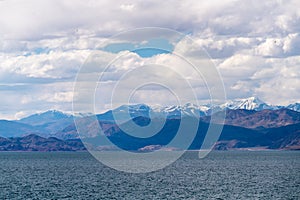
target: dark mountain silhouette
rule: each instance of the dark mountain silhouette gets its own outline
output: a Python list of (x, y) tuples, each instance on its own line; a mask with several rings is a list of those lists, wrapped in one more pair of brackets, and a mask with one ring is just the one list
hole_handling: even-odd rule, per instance
[[(258, 130), (229, 125), (224, 125), (224, 126), (218, 141), (214, 148), (220, 150), (224, 150), (238, 148), (242, 148), (287, 149), (299, 149), (299, 131), (299, 124), (295, 125), (291, 125), (277, 128)], [(154, 136), (145, 138), (135, 137), (126, 133), (120, 129), (113, 127), (113, 131), (109, 129), (107, 131), (111, 134), (107, 135), (110, 141), (119, 147), (125, 150), (137, 150), (149, 146), (158, 145), (162, 146), (166, 145), (176, 136), (180, 123), (180, 119), (172, 119), (167, 121), (164, 127)], [(200, 149), (207, 131), (209, 124), (204, 122), (200, 122), (198, 130), (189, 148), (192, 150)], [(99, 136), (97, 137), (88, 139), (84, 141), (95, 146), (108, 145), (103, 142), (103, 136)], [(186, 127), (185, 132), (186, 133), (181, 140), (183, 141), (188, 138), (192, 130)], [(143, 117), (139, 117), (134, 119), (137, 124), (144, 124), (146, 119)], [(178, 149), (182, 148), (182, 143), (178, 143), (171, 147)], [(196, 119), (190, 118), (191, 123)], [(222, 125), (216, 124), (214, 126), (220, 126)], [(140, 134), (146, 134), (145, 132)]]
[(52, 137), (48, 138), (44, 138), (34, 134), (33, 134), (28, 135), (23, 137), (7, 138), (0, 137), (0, 151), (80, 151), (85, 150), (84, 146), (80, 140), (65, 140), (65, 141), (57, 139)]
[[(300, 123), (300, 113), (295, 111), (284, 108), (276, 110), (264, 110), (258, 111), (237, 109), (239, 110), (226, 110), (226, 115), (225, 124), (230, 125), (239, 126), (247, 128), (274, 128), (288, 125), (293, 124)], [(222, 113), (220, 112), (214, 114), (215, 123), (221, 122), (221, 118), (218, 116)], [(201, 118), (206, 122), (210, 122), (211, 116)]]
[(273, 128), (271, 129), (265, 130), (266, 132), (265, 137), (272, 141), (272, 142), (269, 147), (269, 148), (274, 149), (300, 149), (300, 123), (296, 124), (281, 127), (277, 128)]

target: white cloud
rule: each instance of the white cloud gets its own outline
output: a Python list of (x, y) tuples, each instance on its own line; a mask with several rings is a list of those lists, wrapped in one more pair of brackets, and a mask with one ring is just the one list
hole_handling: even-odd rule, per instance
[(0, 34), (7, 38), (27, 38), (33, 39), (50, 38), (54, 36), (59, 37), (67, 34), (72, 35), (82, 34), (107, 36), (107, 35), (131, 28), (147, 26), (157, 26), (171, 28), (181, 31), (192, 32), (203, 32), (209, 29), (217, 35), (253, 35), (257, 34), (262, 35), (269, 34), (276, 31), (281, 34), (298, 31), (297, 23), (300, 15), (298, 10), (299, 4), (298, 0), (284, 1), (251, 1), (246, 4), (240, 1), (231, 0), (221, 1), (217, 0), (211, 1), (164, 1), (137, 1), (133, 3), (124, 1), (96, 1), (92, 0), (83, 2), (78, 0), (72, 1), (46, 1), (30, 0), (25, 2), (13, 0), (14, 1), (1, 1), (0, 13), (0, 25), (1, 29)]
[[(2, 98), (1, 116), (21, 116), (23, 112), (56, 108), (64, 110), (71, 110), (70, 101), (72, 90), (72, 82), (81, 66), (96, 48), (103, 47), (108, 38), (115, 34), (129, 29), (150, 26), (170, 28), (186, 33), (208, 52), (223, 77), (227, 93), (229, 98), (256, 95), (268, 102), (276, 104), (285, 104), (300, 100), (299, 82), (300, 52), (299, 48), (300, 42), (300, 2), (296, 0), (280, 1), (260, 1), (256, 0), (245, 3), (239, 0), (187, 1), (99, 1), (91, 0), (87, 1), (33, 0), (24, 1), (18, 0), (0, 1), (0, 94)], [(171, 67), (177, 72), (193, 83), (199, 94), (206, 96), (204, 83), (198, 80), (198, 76), (191, 72), (185, 62), (173, 56), (166, 54), (157, 55), (151, 58), (141, 58), (137, 54), (124, 51), (118, 54), (102, 52), (97, 59), (98, 65), (86, 72), (86, 77), (96, 76), (95, 72), (107, 62), (117, 56), (123, 56), (109, 70), (106, 74), (107, 85), (112, 84), (117, 80), (128, 70), (135, 69), (145, 64), (162, 64)], [(170, 35), (170, 42), (175, 45), (175, 52), (186, 57), (199, 56), (198, 46), (188, 46), (183, 42), (176, 44)], [(176, 82), (171, 72), (168, 81), (180, 89), (180, 81)], [(131, 37), (118, 38), (131, 43), (140, 37), (131, 35)], [(147, 100), (147, 95), (141, 93), (134, 97), (138, 100)], [(152, 80), (153, 76), (140, 76), (146, 80)], [(169, 74), (164, 70), (165, 79)], [(167, 101), (167, 97), (161, 94), (162, 98)]]
[(121, 4), (120, 7), (121, 10), (128, 11), (132, 11), (134, 9), (135, 5), (133, 4)]
[(291, 33), (293, 34), (289, 34), (285, 37), (279, 38), (267, 38), (258, 45), (255, 49), (255, 53), (258, 55), (272, 57), (285, 57), (289, 55), (299, 54), (298, 44), (299, 45), (300, 44), (300, 40), (299, 33)]
[(220, 64), (218, 66), (219, 69), (223, 77), (234, 77), (247, 78), (251, 76), (259, 69), (264, 65), (264, 60), (260, 57), (247, 54), (236, 54), (226, 59)]
[(88, 56), (90, 52), (85, 50), (75, 50), (66, 52), (58, 51), (51, 51), (47, 53), (28, 55), (6, 55), (0, 56), (0, 73), (13, 73), (23, 75), (27, 77), (40, 78), (48, 78), (59, 79), (69, 77), (73, 77), (75, 72), (79, 69), (80, 66)]
[(69, 91), (67, 92), (56, 92), (53, 94), (45, 94), (39, 97), (38, 96), (38, 100), (47, 102), (56, 103), (66, 102), (71, 103), (73, 99), (73, 91)]

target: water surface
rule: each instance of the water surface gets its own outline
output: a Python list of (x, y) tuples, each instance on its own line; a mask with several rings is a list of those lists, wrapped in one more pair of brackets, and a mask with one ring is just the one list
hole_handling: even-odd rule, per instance
[(300, 199), (300, 152), (292, 151), (263, 151), (259, 152), (241, 151), (229, 151), (227, 152), (213, 152), (203, 159), (198, 159), (196, 152), (189, 152), (176, 162), (162, 170), (145, 174), (132, 174), (121, 172), (108, 168), (97, 161), (88, 152), (58, 152), (54, 153), (32, 152), (0, 152), (0, 199)]

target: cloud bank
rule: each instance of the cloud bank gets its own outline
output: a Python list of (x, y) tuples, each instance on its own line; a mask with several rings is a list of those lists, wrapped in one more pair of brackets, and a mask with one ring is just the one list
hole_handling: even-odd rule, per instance
[[(294, 0), (282, 1), (260, 1), (256, 0), (244, 2), (239, 0), (211, 1), (98, 1), (91, 0), (85, 1), (62, 1), (13, 0), (9, 1), (0, 1), (0, 93), (2, 101), (0, 107), (0, 118), (17, 118), (27, 114), (49, 109), (56, 109), (71, 111), (72, 106), (73, 82), (80, 67), (95, 49), (102, 48), (108, 38), (123, 31), (145, 27), (160, 27), (173, 29), (188, 35), (206, 50), (222, 75), (228, 98), (256, 96), (271, 104), (280, 104), (284, 105), (299, 101), (300, 97), (300, 20), (299, 1)], [(164, 62), (175, 67), (178, 63), (176, 59), (168, 54), (162, 54), (149, 57), (142, 57), (136, 53), (132, 52), (118, 62), (110, 75), (111, 81), (115, 80), (129, 68), (142, 65), (148, 62)], [(106, 61), (116, 56), (121, 52), (108, 52), (104, 50), (102, 59)], [(183, 49), (178, 42), (171, 45), (187, 54), (191, 49)], [(141, 101), (147, 99), (146, 93), (136, 94), (135, 98)], [(167, 102), (169, 95), (162, 95), (161, 103)], [(124, 38), (129, 44), (134, 45), (132, 40)], [(157, 91), (153, 89), (153, 94)], [(126, 45), (123, 50), (126, 51)]]

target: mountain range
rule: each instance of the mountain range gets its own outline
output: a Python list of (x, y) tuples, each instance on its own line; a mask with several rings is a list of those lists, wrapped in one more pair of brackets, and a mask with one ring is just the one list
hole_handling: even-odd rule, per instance
[[(94, 141), (104, 141), (100, 138), (106, 137), (123, 149), (130, 150), (148, 150), (154, 148), (164, 147), (173, 138), (177, 131), (179, 125), (182, 118), (188, 118), (191, 122), (196, 119), (200, 119), (199, 128), (190, 149), (199, 149), (201, 145), (208, 126), (212, 118), (214, 123), (217, 127), (222, 121), (221, 115), (226, 114), (225, 123), (220, 137), (214, 148), (219, 150), (252, 148), (265, 149), (300, 149), (300, 104), (297, 103), (286, 106), (272, 106), (265, 103), (257, 98), (251, 97), (246, 99), (238, 99), (228, 101), (224, 104), (214, 106), (207, 104), (199, 106), (189, 103), (182, 106), (149, 106), (144, 104), (128, 105), (124, 105), (112, 110), (96, 115), (97, 121), (95, 122), (89, 115), (78, 115), (74, 116), (60, 111), (52, 110), (32, 115), (22, 119), (13, 121), (5, 120), (0, 120), (0, 150), (45, 151), (66, 150), (83, 150), (74, 122), (75, 119), (86, 127), (86, 133), (82, 136), (83, 142), (90, 146), (95, 146), (96, 149), (110, 149), (107, 144)], [(165, 124), (158, 134), (149, 138), (139, 138), (131, 137), (122, 131), (116, 122), (125, 126), (127, 125), (129, 120), (133, 120), (138, 126), (147, 126), (151, 120), (155, 124), (160, 122), (162, 118), (166, 118)], [(102, 127), (103, 132), (98, 131), (96, 122), (97, 123)], [(175, 147), (173, 149), (180, 149), (180, 145)], [(29, 146), (34, 146), (34, 148), (29, 148)], [(30, 139), (26, 138), (31, 135)]]

